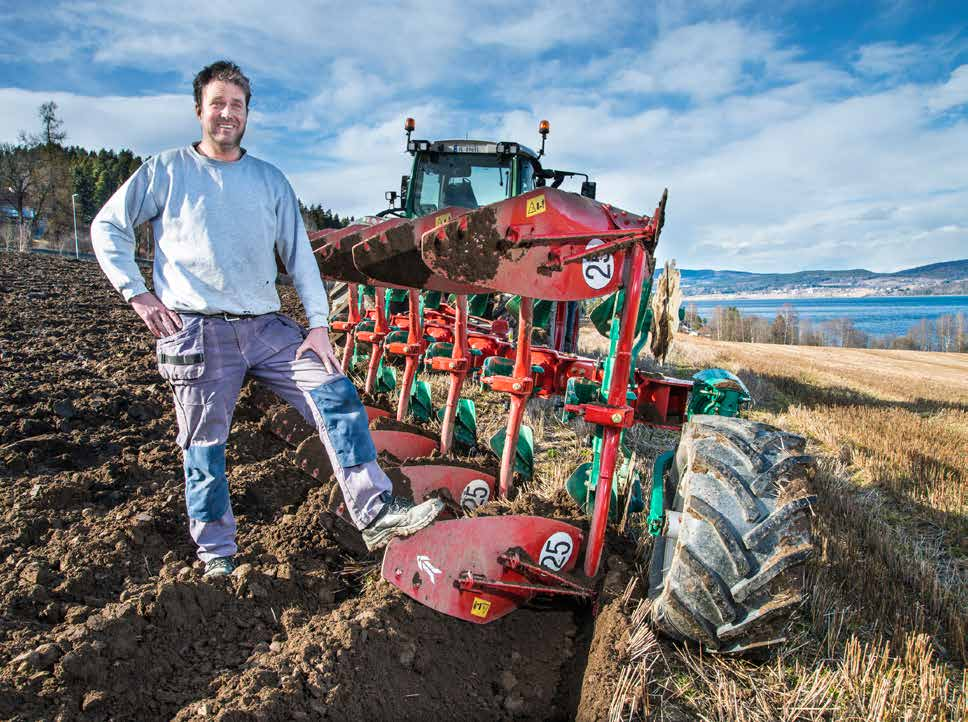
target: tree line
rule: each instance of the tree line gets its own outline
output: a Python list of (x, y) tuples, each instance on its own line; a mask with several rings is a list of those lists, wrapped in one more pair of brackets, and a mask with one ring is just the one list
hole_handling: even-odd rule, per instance
[[(90, 251), (89, 228), (94, 216), (126, 179), (141, 166), (143, 159), (127, 149), (97, 151), (63, 144), (68, 136), (55, 101), (42, 104), (38, 109), (39, 129), (35, 134), (21, 131), (17, 143), (0, 143), (0, 248), (28, 251), (35, 248), (62, 251), (73, 246), (75, 222), (80, 251)], [(298, 201), (307, 231), (343, 227), (352, 220), (318, 204), (307, 206)], [(146, 223), (136, 231), (136, 254), (143, 258), (153, 258), (153, 243), (150, 227)]]
[(968, 314), (962, 313), (942, 315), (933, 319), (923, 319), (911, 326), (905, 334), (871, 335), (857, 328), (850, 318), (833, 319), (817, 323), (801, 318), (792, 304), (784, 304), (772, 320), (763, 317), (743, 314), (735, 306), (716, 307), (709, 318), (701, 318), (695, 304), (688, 304), (683, 321), (687, 327), (715, 340), (814, 346), (834, 346), (854, 348), (876, 348), (955, 352), (968, 352)]

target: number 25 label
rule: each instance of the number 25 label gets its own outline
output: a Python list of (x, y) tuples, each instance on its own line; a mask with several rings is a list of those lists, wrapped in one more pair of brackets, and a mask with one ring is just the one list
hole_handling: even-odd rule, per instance
[[(585, 283), (592, 289), (599, 290), (605, 287), (612, 279), (614, 271), (614, 259), (613, 255), (606, 255), (589, 257), (582, 259), (582, 273)], [(592, 238), (585, 247), (587, 251), (605, 244), (601, 239)]]
[(539, 565), (547, 568), (553, 571), (560, 571), (567, 563), (571, 555), (574, 546), (570, 535), (566, 532), (556, 532), (548, 538), (542, 548), (539, 560)]

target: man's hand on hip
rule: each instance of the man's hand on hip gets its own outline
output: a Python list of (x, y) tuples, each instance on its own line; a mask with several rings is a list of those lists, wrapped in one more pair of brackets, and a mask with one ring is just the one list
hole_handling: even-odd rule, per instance
[(319, 357), (328, 373), (341, 373), (341, 367), (329, 339), (327, 327), (317, 327), (309, 330), (308, 335), (297, 350), (295, 358), (299, 359), (306, 351), (311, 350)]
[(153, 293), (146, 292), (130, 298), (130, 304), (156, 338), (172, 335), (182, 328), (182, 323), (178, 314), (167, 308)]

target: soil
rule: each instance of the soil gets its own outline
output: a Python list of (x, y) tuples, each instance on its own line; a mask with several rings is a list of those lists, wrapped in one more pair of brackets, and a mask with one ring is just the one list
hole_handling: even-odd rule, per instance
[[(242, 392), (227, 453), (233, 506), (239, 520), (239, 567), (230, 578), (204, 581), (187, 530), (180, 455), (170, 394), (155, 368), (153, 342), (138, 318), (110, 287), (94, 263), (0, 251), (0, 719), (261, 719), (600, 719), (606, 717), (629, 621), (619, 598), (634, 567), (631, 549), (614, 545), (607, 560), (597, 618), (588, 605), (545, 603), (522, 609), (492, 624), (477, 626), (444, 616), (414, 602), (379, 577), (379, 557), (366, 554), (356, 531), (335, 515), (333, 479), (311, 477), (294, 465), (295, 449), (270, 431), (279, 400), (251, 385)], [(531, 512), (579, 521), (580, 515), (564, 493), (549, 501), (521, 493), (511, 504), (493, 504), (494, 513)], [(302, 322), (291, 288), (280, 288), (286, 310)]]

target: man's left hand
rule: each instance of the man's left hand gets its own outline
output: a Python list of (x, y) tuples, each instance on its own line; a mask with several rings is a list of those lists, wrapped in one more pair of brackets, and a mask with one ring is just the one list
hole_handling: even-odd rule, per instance
[(297, 350), (295, 358), (299, 359), (305, 351), (313, 351), (321, 360), (328, 373), (342, 373), (340, 362), (336, 356), (328, 335), (328, 327), (316, 327), (309, 330), (308, 335)]

